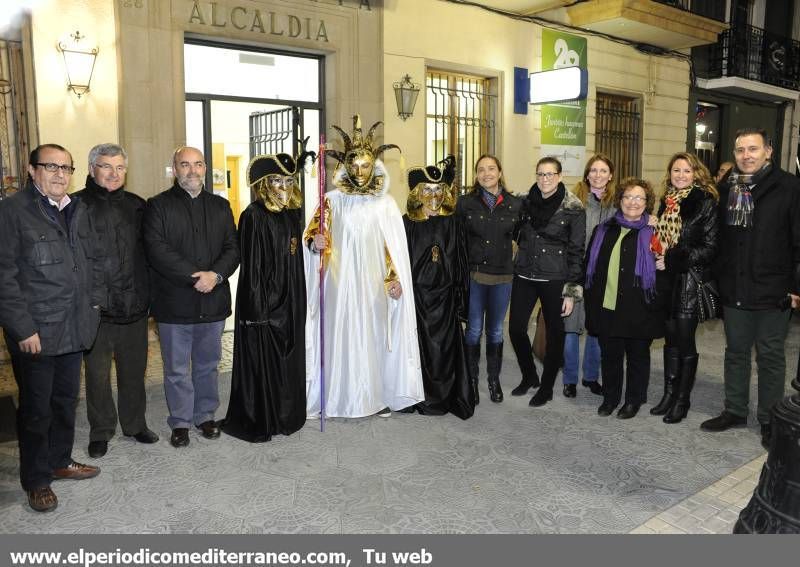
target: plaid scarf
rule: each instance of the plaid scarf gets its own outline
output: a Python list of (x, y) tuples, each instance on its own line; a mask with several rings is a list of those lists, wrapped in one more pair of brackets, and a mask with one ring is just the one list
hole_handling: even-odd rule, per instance
[(753, 226), (754, 216), (754, 202), (752, 196), (752, 191), (756, 184), (762, 180), (771, 170), (771, 163), (767, 161), (760, 171), (753, 174), (744, 174), (738, 171), (738, 168), (734, 167), (727, 180), (730, 186), (730, 191), (727, 206), (727, 225), (745, 228)]

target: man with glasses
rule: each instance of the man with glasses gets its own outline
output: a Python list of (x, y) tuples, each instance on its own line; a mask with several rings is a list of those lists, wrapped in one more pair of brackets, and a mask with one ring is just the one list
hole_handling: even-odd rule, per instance
[(144, 235), (147, 257), (152, 269), (152, 291), (151, 314), (157, 322), (164, 369), (164, 387), (170, 414), (167, 421), (172, 431), (170, 442), (176, 448), (189, 445), (189, 428), (195, 425), (206, 439), (219, 438), (220, 430), (214, 417), (219, 404), (217, 369), (221, 356), (221, 336), (226, 318), (231, 314), (231, 298), (228, 280), (239, 264), (239, 250), (232, 212), (228, 201), (204, 189), (206, 165), (202, 151), (191, 147), (179, 147), (173, 155), (173, 172), (175, 177), (174, 186), (148, 200), (144, 217)]
[[(87, 411), (90, 427), (89, 457), (103, 457), (108, 449), (108, 441), (114, 436), (118, 418), (123, 434), (148, 445), (158, 441), (158, 436), (147, 427), (145, 416), (146, 398), (144, 383), (148, 349), (147, 326), (149, 303), (149, 280), (142, 235), (142, 222), (146, 200), (125, 190), (127, 163), (127, 154), (120, 145), (107, 143), (92, 147), (88, 158), (89, 172), (84, 190), (76, 193), (86, 204), (98, 235), (98, 241), (104, 248), (103, 263), (108, 295), (108, 308), (103, 310), (95, 344), (85, 355), (85, 370)], [(118, 413), (113, 399), (110, 376), (112, 356), (116, 364)]]
[(17, 413), (21, 483), (32, 509), (43, 512), (55, 509), (59, 501), (50, 486), (52, 480), (65, 479), (81, 480), (93, 477), (100, 473), (98, 468), (74, 462), (71, 455), (74, 437), (75, 412), (78, 399), (82, 354), (93, 345), (99, 321), (101, 306), (105, 307), (102, 268), (96, 261), (95, 234), (86, 206), (81, 199), (67, 194), (74, 167), (70, 153), (60, 145), (46, 144), (36, 148), (30, 155), (28, 168), (29, 176), (25, 189), (0, 203), (0, 319), (19, 391), (19, 407)]

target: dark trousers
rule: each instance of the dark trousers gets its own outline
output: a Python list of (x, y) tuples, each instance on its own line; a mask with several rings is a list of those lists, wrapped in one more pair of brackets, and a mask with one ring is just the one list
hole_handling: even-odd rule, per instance
[[(123, 324), (101, 321), (94, 345), (85, 355), (85, 373), (87, 408), (88, 419), (91, 427), (90, 441), (107, 441), (114, 436), (118, 418), (123, 434), (134, 435), (146, 429), (145, 411), (146, 407), (146, 397), (144, 383), (147, 360), (148, 343), (147, 338), (147, 315), (132, 323)], [(113, 396), (110, 377), (112, 356), (115, 362), (117, 381), (117, 399), (118, 415)]]
[(598, 337), (601, 350), (601, 363), (604, 399), (605, 403), (615, 407), (619, 404), (622, 398), (623, 381), (627, 381), (625, 391), (625, 403), (630, 404), (641, 405), (647, 401), (647, 392), (650, 374), (650, 351), (651, 339), (644, 339), (609, 337), (602, 335)]
[(71, 353), (56, 356), (34, 355), (21, 352), (16, 341), (5, 335), (6, 344), (11, 357), (12, 367), (19, 392), (19, 406), (17, 412), (17, 423), (20, 458), (20, 478), (24, 491), (50, 486), (53, 469), (65, 467), (71, 462), (71, 453), (74, 439), (75, 417), (79, 391), (82, 352)]
[(537, 376), (531, 349), (531, 343), (528, 333), (528, 324), (537, 299), (541, 302), (546, 329), (546, 351), (540, 387), (547, 391), (552, 391), (558, 371), (562, 364), (564, 351), (564, 325), (561, 313), (563, 300), (562, 293), (564, 281), (533, 281), (514, 276), (512, 289), (509, 322), (509, 334), (523, 378)]
[(770, 422), (770, 413), (773, 406), (783, 398), (786, 378), (785, 342), (788, 331), (791, 311), (771, 310), (750, 311), (726, 307), (724, 309), (724, 325), (726, 337), (726, 344), (724, 362), (725, 408), (729, 413), (745, 418), (748, 414), (751, 368), (751, 354), (754, 345), (756, 350), (756, 361), (758, 369), (758, 397), (757, 420), (764, 425)]

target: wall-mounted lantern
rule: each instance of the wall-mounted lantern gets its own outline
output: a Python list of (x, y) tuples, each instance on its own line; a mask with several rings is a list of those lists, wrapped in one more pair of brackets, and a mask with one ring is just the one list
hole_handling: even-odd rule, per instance
[(70, 39), (59, 42), (57, 48), (63, 55), (67, 76), (67, 88), (76, 94), (79, 98), (89, 91), (94, 67), (99, 50), (98, 46), (90, 46), (86, 41), (86, 37), (77, 30), (69, 35)]
[(412, 82), (410, 75), (406, 74), (401, 81), (392, 84), (395, 92), (398, 114), (403, 121), (412, 116), (420, 89), (420, 85)]

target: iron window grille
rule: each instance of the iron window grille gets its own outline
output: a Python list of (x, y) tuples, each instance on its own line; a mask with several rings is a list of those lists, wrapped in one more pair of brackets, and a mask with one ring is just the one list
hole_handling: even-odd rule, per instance
[(474, 184), (474, 164), (483, 153), (495, 154), (497, 99), (494, 79), (431, 70), (426, 73), (426, 113), (427, 163), (435, 163), (452, 153), (456, 158), (457, 173), (455, 182), (462, 194)]
[(615, 164), (618, 180), (628, 176), (640, 176), (640, 138), (641, 116), (639, 99), (617, 95), (598, 92), (597, 97), (595, 141), (596, 151), (604, 153), (610, 157)]

